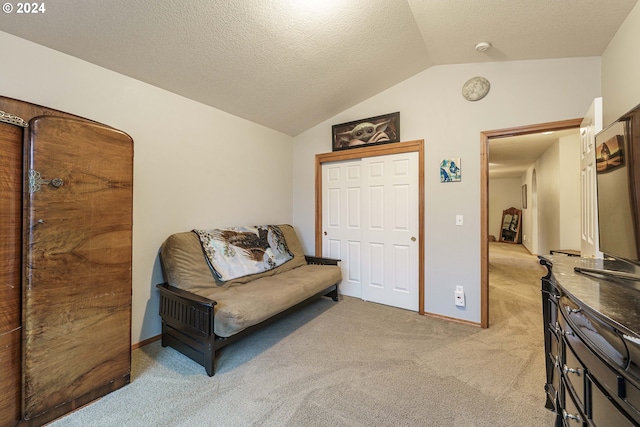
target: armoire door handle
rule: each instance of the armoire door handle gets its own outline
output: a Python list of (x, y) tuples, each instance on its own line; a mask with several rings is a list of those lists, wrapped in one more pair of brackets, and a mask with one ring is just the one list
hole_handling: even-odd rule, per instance
[(56, 178), (49, 180), (42, 178), (40, 173), (36, 170), (30, 169), (29, 172), (29, 189), (31, 194), (40, 190), (42, 185), (50, 185), (54, 187), (54, 188), (58, 188), (64, 185), (64, 181), (60, 178)]

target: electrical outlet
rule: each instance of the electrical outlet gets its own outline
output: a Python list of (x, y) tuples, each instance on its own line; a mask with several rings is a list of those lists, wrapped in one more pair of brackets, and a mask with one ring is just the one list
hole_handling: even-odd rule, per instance
[(458, 285), (457, 287), (456, 285), (455, 298), (455, 305), (461, 307), (466, 307), (465, 296), (463, 289), (463, 286)]
[(463, 215), (456, 215), (456, 226), (462, 226), (463, 224)]

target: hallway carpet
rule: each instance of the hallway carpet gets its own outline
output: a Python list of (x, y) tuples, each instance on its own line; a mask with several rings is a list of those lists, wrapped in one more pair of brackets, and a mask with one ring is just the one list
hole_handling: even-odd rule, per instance
[[(502, 243), (490, 243), (490, 329), (421, 316), (416, 313), (345, 297), (338, 302), (323, 299), (261, 331), (223, 349), (218, 357), (216, 376), (209, 378), (202, 367), (170, 348), (163, 348), (158, 341), (133, 351), (133, 368), (131, 384), (55, 422), (51, 426), (436, 426), (551, 426), (554, 416), (544, 408), (544, 357), (539, 279), (546, 271), (521, 246)], [(451, 283), (451, 304), (455, 286)]]

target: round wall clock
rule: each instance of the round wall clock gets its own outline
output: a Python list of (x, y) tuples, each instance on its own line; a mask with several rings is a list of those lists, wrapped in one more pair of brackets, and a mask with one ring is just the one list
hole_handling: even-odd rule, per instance
[(462, 94), (464, 98), (470, 101), (476, 101), (481, 99), (486, 96), (490, 89), (490, 84), (488, 80), (483, 77), (478, 76), (470, 79), (465, 82), (462, 88)]

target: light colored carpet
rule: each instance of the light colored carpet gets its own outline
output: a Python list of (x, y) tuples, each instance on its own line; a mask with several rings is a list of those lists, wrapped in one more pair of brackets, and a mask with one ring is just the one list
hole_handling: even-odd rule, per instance
[(490, 247), (490, 328), (486, 329), (420, 316), (415, 313), (346, 297), (337, 302), (323, 299), (261, 331), (223, 349), (218, 358), (216, 375), (208, 378), (203, 368), (177, 352), (156, 342), (134, 351), (131, 384), (55, 422), (51, 426), (433, 426), (551, 426), (554, 416), (544, 408), (544, 358), (540, 294), (540, 278), (546, 271), (519, 245), (492, 243)]

